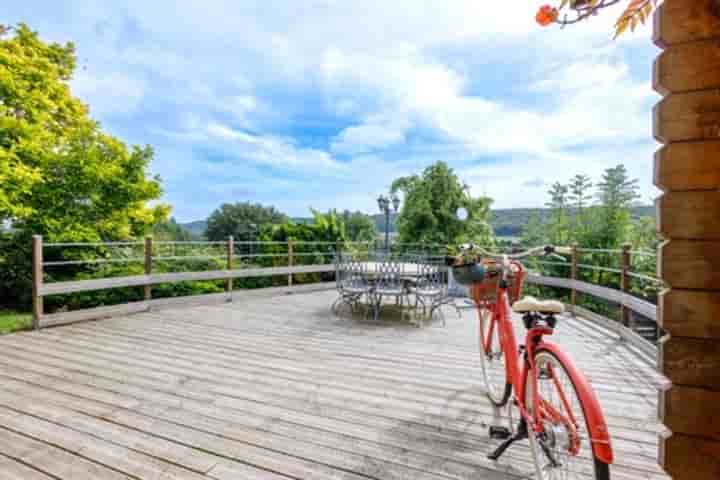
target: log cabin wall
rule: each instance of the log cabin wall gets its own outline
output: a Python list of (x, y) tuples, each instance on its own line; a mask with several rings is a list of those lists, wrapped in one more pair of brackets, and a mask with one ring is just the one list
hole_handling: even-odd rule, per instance
[(674, 479), (720, 479), (720, 0), (666, 0), (654, 16), (654, 41), (663, 51), (656, 60), (654, 71), (654, 88), (665, 97), (656, 107), (654, 119), (654, 135), (663, 145), (655, 158), (655, 184), (664, 191), (657, 203), (658, 230), (666, 240), (660, 251), (659, 274), (671, 288), (660, 297), (659, 321), (672, 337), (661, 347), (660, 366), (673, 383), (673, 388), (663, 394), (664, 422), (675, 433), (664, 442), (659, 459)]

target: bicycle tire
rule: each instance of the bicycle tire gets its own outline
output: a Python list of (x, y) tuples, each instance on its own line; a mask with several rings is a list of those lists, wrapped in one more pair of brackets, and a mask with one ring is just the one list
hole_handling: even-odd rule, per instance
[[(568, 369), (560, 358), (551, 351), (540, 347), (534, 354), (535, 365), (541, 365), (542, 356), (548, 356), (562, 368), (571, 385), (584, 419), (585, 429), (589, 431), (589, 427), (587, 419), (587, 408), (579, 394), (573, 378), (568, 374)], [(597, 459), (592, 452), (592, 447), (588, 442), (587, 448), (592, 456), (592, 466), (596, 480), (610, 480), (610, 469), (608, 464)], [(532, 454), (536, 477), (541, 480), (545, 478), (541, 473), (541, 469), (538, 463), (538, 458), (541, 454), (545, 458), (540, 446), (537, 438), (531, 433), (529, 437), (529, 441)], [(532, 412), (532, 399), (530, 396), (532, 393), (529, 387), (530, 376), (533, 372), (529, 371), (525, 379), (526, 405), (528, 412)], [(587, 478), (588, 472), (582, 472), (578, 474), (577, 478)], [(574, 477), (563, 477), (572, 479)]]
[[(484, 325), (485, 323), (483, 315), (486, 312), (493, 314), (486, 309), (478, 310), (479, 317), (478, 322), (479, 333), (478, 338), (479, 346), (479, 350), (483, 380), (486, 388), (486, 395), (493, 405), (497, 407), (502, 407), (507, 404), (511, 396), (512, 390), (512, 384), (506, 381), (506, 373), (507, 363), (506, 354), (500, 346), (500, 356), (503, 360), (501, 371), (496, 371), (500, 369), (500, 364), (496, 365), (494, 373), (490, 371), (492, 367), (490, 364), (491, 360), (488, 356), (483, 341), (485, 337)], [(498, 345), (502, 346), (499, 341), (499, 332), (495, 327), (493, 335), (498, 338)], [(499, 380), (500, 378), (504, 379), (504, 385), (502, 384), (503, 380)]]

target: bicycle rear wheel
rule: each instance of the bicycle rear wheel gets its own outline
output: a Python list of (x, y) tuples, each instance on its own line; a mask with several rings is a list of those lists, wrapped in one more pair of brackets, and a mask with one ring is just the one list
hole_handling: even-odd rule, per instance
[(479, 326), (479, 347), (482, 375), (488, 397), (495, 406), (502, 407), (508, 402), (513, 386), (507, 381), (506, 364), (506, 356), (503, 348), (498, 324), (492, 318), (493, 312), (487, 308), (478, 308)]
[[(538, 480), (550, 480), (561, 479), (565, 480), (593, 478), (597, 480), (610, 480), (609, 465), (596, 459), (593, 454), (585, 408), (567, 369), (559, 358), (548, 350), (540, 349), (535, 354), (536, 368), (528, 373), (525, 383), (526, 410), (532, 415), (534, 406), (532, 382), (537, 380), (544, 431), (539, 434), (529, 431), (529, 442)], [(551, 457), (555, 460), (556, 466), (552, 462)]]

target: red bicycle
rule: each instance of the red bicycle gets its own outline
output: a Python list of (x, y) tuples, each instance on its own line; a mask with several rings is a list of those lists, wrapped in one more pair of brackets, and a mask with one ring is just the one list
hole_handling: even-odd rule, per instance
[[(490, 427), (490, 437), (505, 440), (489, 457), (495, 461), (516, 441), (528, 439), (537, 479), (557, 479), (592, 478), (603, 480), (610, 479), (609, 465), (614, 460), (609, 434), (599, 402), (589, 382), (569, 357), (557, 344), (546, 341), (545, 336), (552, 335), (557, 324), (557, 315), (564, 312), (563, 303), (550, 301), (542, 302), (528, 296), (510, 306), (510, 296), (518, 298), (521, 293), (525, 270), (519, 259), (540, 253), (558, 257), (558, 253), (569, 254), (568, 250), (547, 246), (512, 255), (497, 255), (482, 251), (483, 255), (496, 260), (486, 270), (484, 281), (471, 285), (471, 292), (479, 314), (479, 339), (483, 379), (491, 402), (498, 407), (506, 406), (514, 390), (513, 402), (519, 411), (520, 422), (514, 432), (502, 427)], [(525, 344), (518, 346), (512, 320), (512, 311), (521, 315), (526, 331)], [(492, 286), (494, 298), (488, 296), (488, 285)]]

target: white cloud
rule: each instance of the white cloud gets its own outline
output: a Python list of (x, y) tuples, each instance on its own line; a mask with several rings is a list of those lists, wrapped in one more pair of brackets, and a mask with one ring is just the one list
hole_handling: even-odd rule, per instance
[(327, 152), (318, 149), (298, 147), (292, 139), (268, 135), (256, 135), (238, 130), (222, 124), (212, 122), (207, 127), (207, 131), (210, 141), (217, 140), (225, 142), (223, 151), (231, 158), (248, 161), (277, 168), (286, 168), (296, 170), (312, 171), (319, 176), (323, 176), (324, 172), (341, 172), (345, 168)]
[[(650, 64), (639, 74), (634, 54), (650, 57), (649, 27), (615, 42), (611, 40), (617, 7), (577, 27), (540, 29), (534, 22), (537, 0), (509, 0), (500, 3), (475, 0), (317, 1), (262, 0), (189, 2), (130, 0), (119, 2), (72, 0), (51, 5), (31, 0), (10, 5), (9, 20), (25, 20), (50, 38), (75, 41), (82, 66), (72, 86), (108, 129), (133, 130), (133, 138), (156, 146), (157, 158), (153, 169), (168, 179), (167, 196), (182, 209), (184, 198), (202, 199), (208, 191), (207, 212), (220, 194), (251, 192), (294, 213), (305, 213), (307, 205), (374, 209), (374, 198), (397, 176), (416, 172), (433, 161), (446, 160), (481, 193), (493, 194), (498, 206), (526, 206), (544, 203), (543, 187), (522, 187), (523, 182), (553, 181), (586, 169), (595, 177), (605, 168), (623, 161), (642, 182), (644, 193), (651, 194), (650, 104), (655, 100), (649, 85)], [(208, 150), (218, 157), (208, 161)], [(265, 182), (263, 188), (245, 188)], [(291, 190), (295, 200), (284, 198)]]
[(92, 115), (103, 117), (118, 114), (129, 115), (137, 112), (146, 92), (146, 84), (143, 80), (121, 72), (111, 72), (96, 74), (91, 74), (81, 68), (76, 75), (72, 82), (73, 93), (89, 104)]

